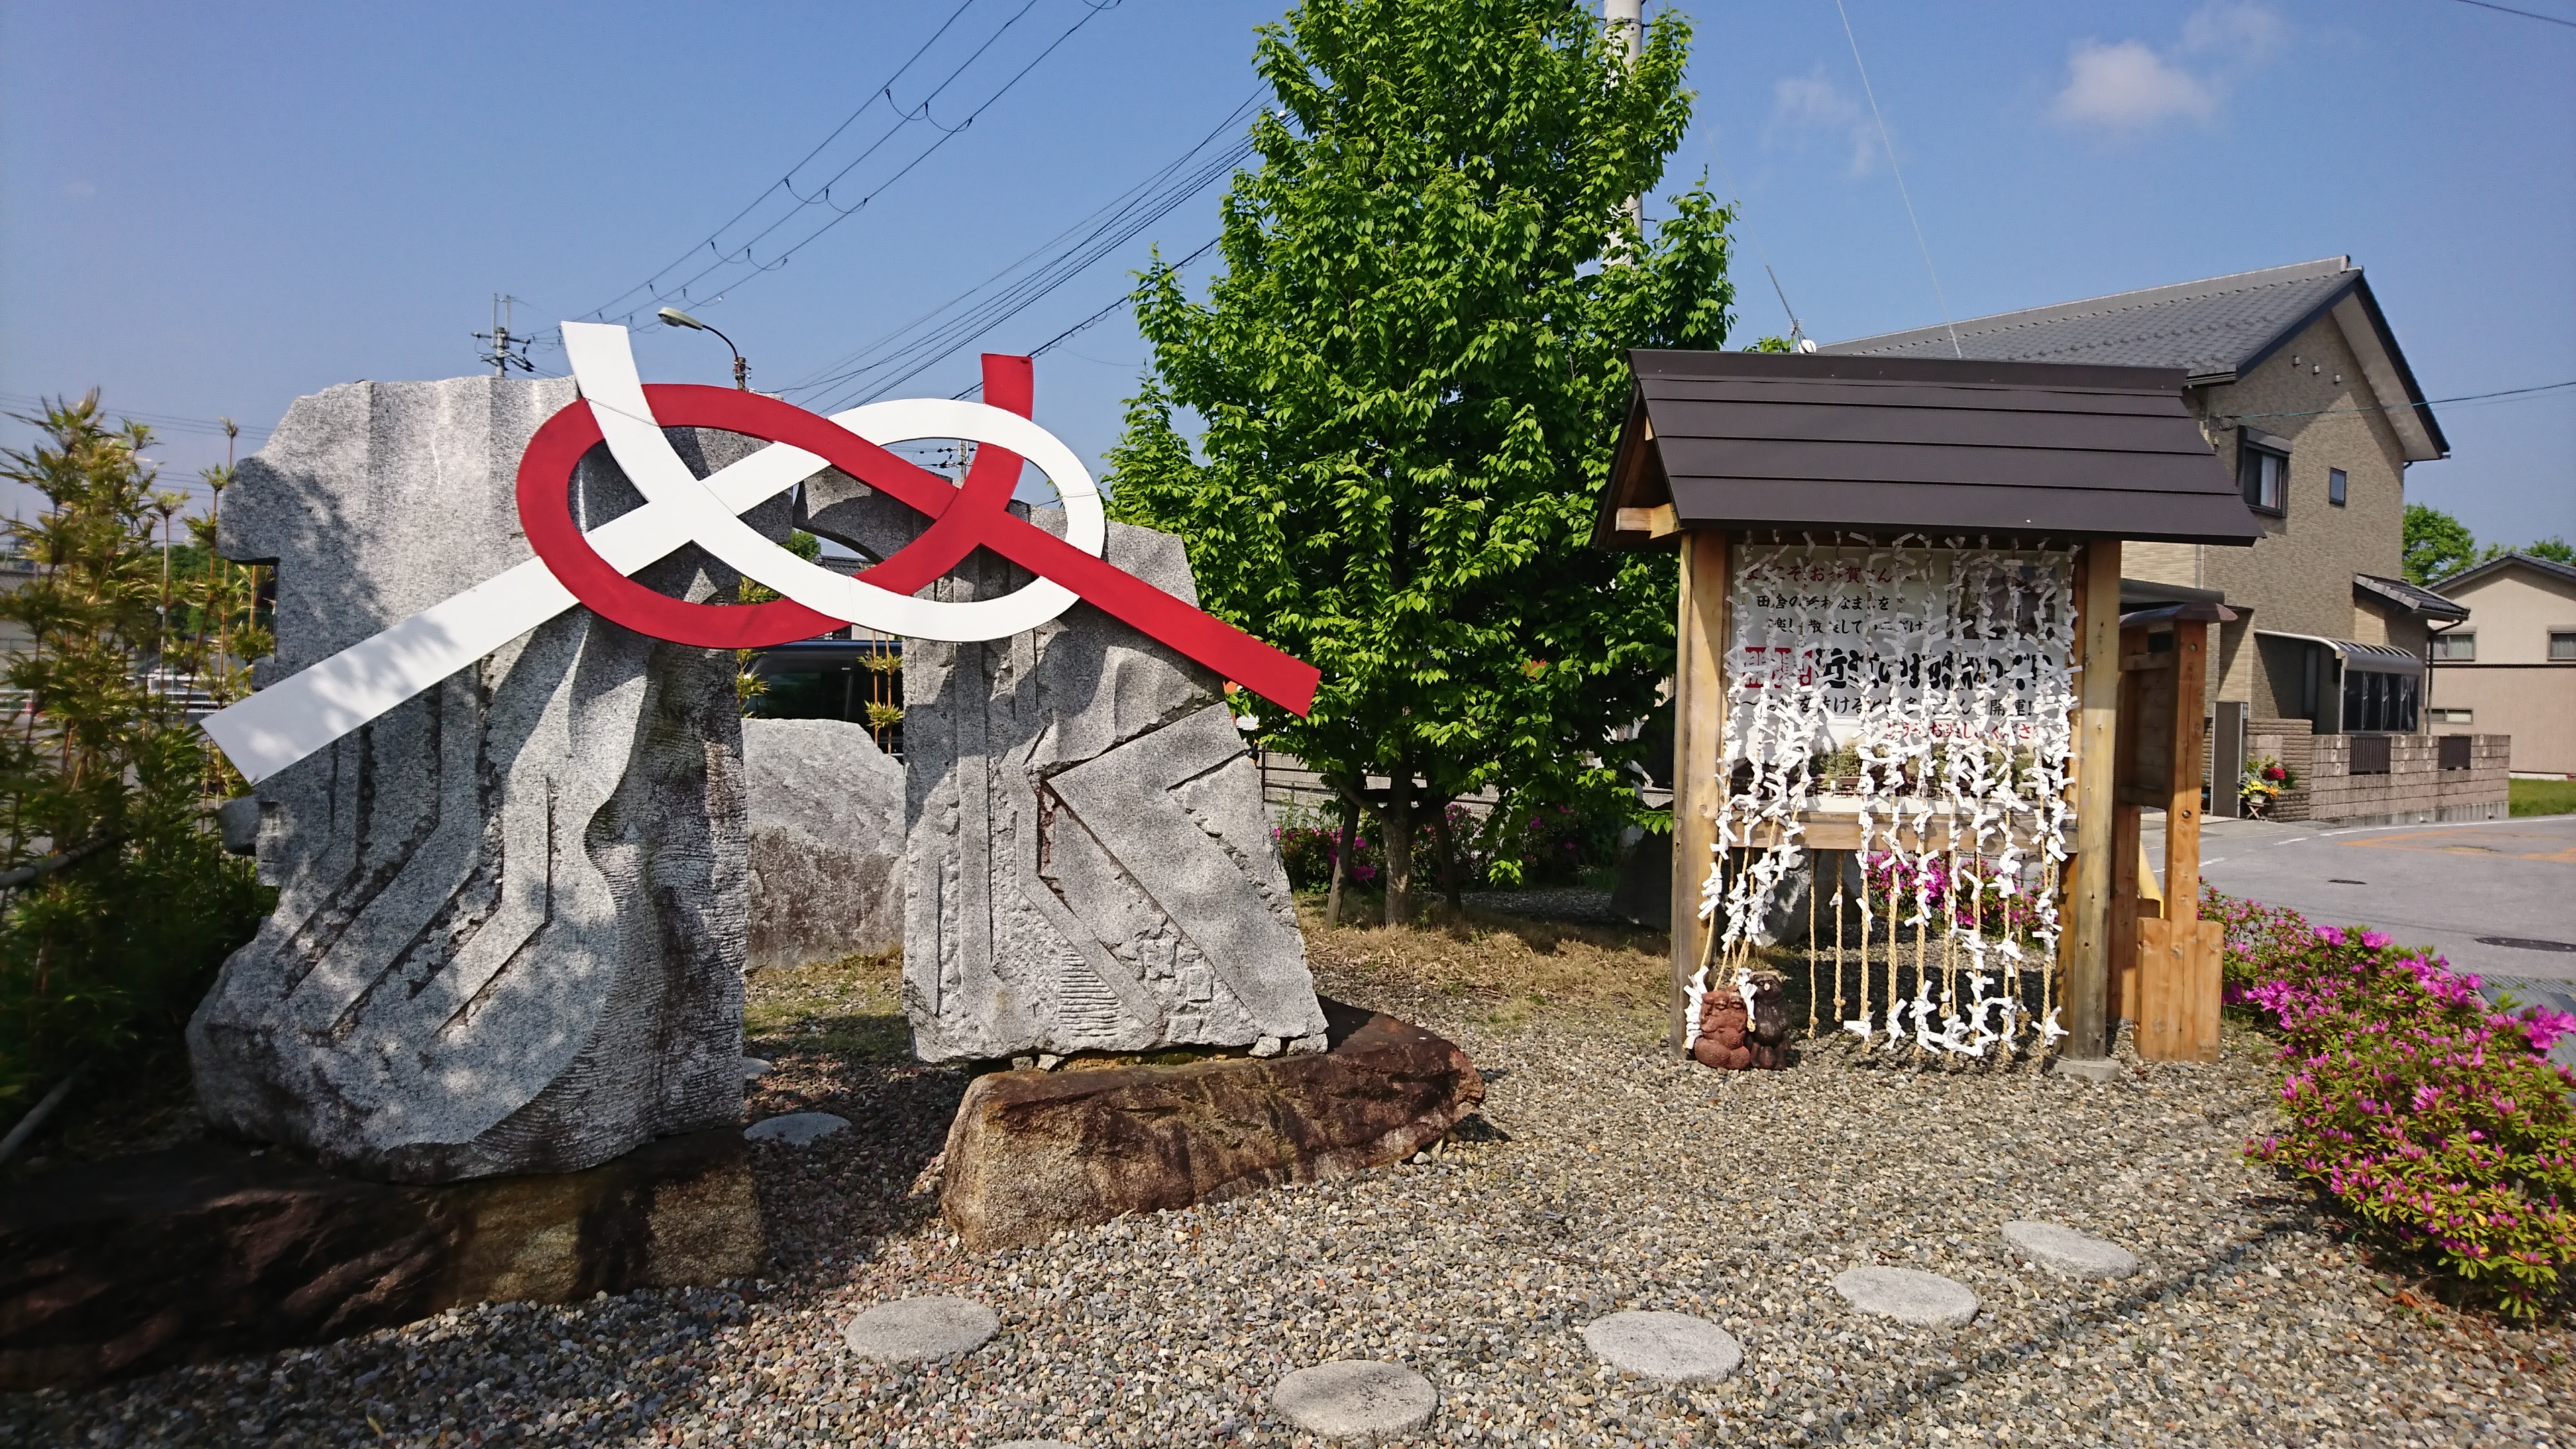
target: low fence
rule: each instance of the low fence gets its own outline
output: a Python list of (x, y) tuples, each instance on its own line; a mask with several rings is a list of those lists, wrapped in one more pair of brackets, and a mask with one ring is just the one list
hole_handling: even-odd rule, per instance
[(2505, 819), (2509, 814), (2510, 735), (2363, 734), (2314, 736), (2314, 771), (2309, 782), (2311, 819), (2360, 824), (2404, 824)]

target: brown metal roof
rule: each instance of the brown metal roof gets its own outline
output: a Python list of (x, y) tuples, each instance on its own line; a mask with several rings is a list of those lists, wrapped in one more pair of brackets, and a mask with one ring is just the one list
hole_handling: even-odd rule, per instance
[(1640, 350), (1629, 354), (1636, 385), (1596, 522), (1595, 544), (1638, 547), (1658, 536), (1651, 528), (1620, 528), (1620, 511), (1673, 506), (1673, 528), (1832, 528), (1864, 531), (1931, 530), (2251, 545), (2260, 529), (2184, 403), (2182, 370), (1975, 360)]

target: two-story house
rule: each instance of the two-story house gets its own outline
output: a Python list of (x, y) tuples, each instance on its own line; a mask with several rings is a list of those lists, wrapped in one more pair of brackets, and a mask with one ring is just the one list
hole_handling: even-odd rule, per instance
[(2467, 609), (2467, 621), (2439, 631), (2433, 640), (2432, 727), (2437, 733), (2501, 733), (2511, 735), (2513, 772), (2576, 777), (2576, 567), (2514, 551), (2436, 581), (2433, 590)]
[[(2134, 543), (2123, 554), (2123, 602), (2130, 607), (2187, 599), (2223, 602), (2240, 617), (2222, 627), (2208, 694), (2221, 776), (2245, 755), (2277, 752), (2305, 775), (2354, 760), (2340, 736), (2415, 736), (2423, 732), (2427, 644), (2433, 629), (2466, 617), (2460, 606), (2401, 578), (2405, 470), (2410, 463), (2447, 457), (2449, 447), (2360, 268), (2338, 257), (1828, 344), (1824, 353), (2089, 363), (2176, 368), (2186, 375), (2186, 396), (2221, 459), (2234, 471), (2265, 533), (2251, 549)], [(2334, 801), (2359, 817), (2457, 814), (2456, 810), (2381, 799), (2367, 792)], [(2363, 774), (2387, 770), (2391, 746), (2375, 742), (2360, 747)], [(2233, 790), (2218, 789), (2212, 807), (2228, 813)]]

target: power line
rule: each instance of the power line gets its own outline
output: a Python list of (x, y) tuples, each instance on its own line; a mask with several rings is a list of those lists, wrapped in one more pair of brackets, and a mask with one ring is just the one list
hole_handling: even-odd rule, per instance
[[(869, 357), (920, 326), (953, 309), (1088, 227), (1085, 243), (1141, 205), (1159, 216), (1171, 208), (1164, 202), (1184, 199), (1249, 151), (1248, 137), (1215, 163), (1205, 166), (1178, 186), (1156, 195), (1153, 190), (1256, 108), (1261, 92), (1257, 89), (1192, 146), (1131, 187), (999, 269), (963, 294), (935, 305), (887, 333), (818, 368), (785, 390), (789, 394), (817, 390), (870, 369)], [(1079, 241), (1039, 265), (1040, 273), (1085, 244)]]
[(893, 106), (892, 88), (977, 0), (962, 0), (954, 12), (855, 109), (828, 134), (759, 195), (700, 242), (694, 243), (645, 281), (587, 315), (602, 319), (608, 310), (640, 291), (650, 294), (661, 275), (683, 264), (702, 247), (713, 248), (722, 235), (772, 196), (791, 185), (793, 176), (881, 100)]
[(1924, 259), (1956, 356), (1964, 358), (1933, 263), (1932, 257), (1903, 179), (1890, 136), (1870, 83), (1842, 0), (1836, 0), (1837, 9), (1882, 138), (1882, 143)]
[[(1143, 287), (1131, 290), (1033, 349), (1028, 355), (1033, 358), (1041, 355), (1100, 321), (1119, 308), (1135, 301), (1142, 295)], [(1223, 241), (1221, 236), (1211, 239), (1171, 266), (1173, 270), (1188, 266)], [(962, 400), (981, 390), (981, 380), (955, 395), (953, 399)]]
[(816, 406), (821, 412), (886, 395), (912, 377), (959, 351), (1077, 277), (1219, 179), (1231, 174), (1252, 153), (1252, 138), (1244, 135), (1210, 157), (1205, 150), (1258, 108), (1258, 91), (1235, 108), (1193, 146), (1108, 203), (971, 289), (814, 373), (787, 392), (813, 394), (844, 388), (838, 400)]
[(2457, 2), (2481, 8), (2576, 29), (2576, 21), (2492, 3), (2488, 0), (2457, 0)]
[[(691, 255), (701, 248), (714, 252), (715, 259), (675, 285), (666, 286), (662, 279), (671, 267), (589, 315), (606, 321), (610, 310), (640, 290), (648, 293), (646, 300), (627, 310), (620, 319), (630, 324), (646, 307), (668, 300), (691, 300), (691, 292), (716, 274), (729, 268), (745, 268), (715, 286), (720, 293), (762, 274), (780, 269), (797, 253), (860, 211), (969, 127), (1095, 17), (1117, 6), (1121, 0), (1082, 0), (1083, 13), (954, 126), (941, 126), (929, 113), (930, 103), (980, 58), (998, 38), (1039, 2), (1030, 0), (990, 36), (913, 111), (901, 114), (897, 123), (827, 181), (811, 198), (786, 187), (796, 205), (735, 249), (719, 248), (721, 232), (690, 248)], [(833, 189), (894, 136), (917, 121), (926, 121), (940, 135), (847, 208), (833, 199)], [(764, 262), (755, 257), (753, 248), (796, 217), (817, 206), (832, 214)]]
[[(192, 435), (221, 437), (226, 435), (224, 423), (218, 420), (109, 407), (105, 410), (114, 417), (145, 423), (157, 432), (166, 431)], [(40, 415), (55, 402), (73, 400), (70, 395), (57, 398), (11, 393), (0, 393), (0, 408), (13, 414), (24, 413)], [(265, 437), (272, 429), (243, 426), (241, 432), (244, 437)]]
[(2221, 415), (2241, 421), (2254, 418), (2291, 418), (2418, 408), (2516, 397), (2549, 392), (2576, 387), (2576, 379), (2556, 383), (2417, 402), (2407, 402), (2367, 407), (2337, 408), (2299, 412), (2261, 413), (2230, 413)]

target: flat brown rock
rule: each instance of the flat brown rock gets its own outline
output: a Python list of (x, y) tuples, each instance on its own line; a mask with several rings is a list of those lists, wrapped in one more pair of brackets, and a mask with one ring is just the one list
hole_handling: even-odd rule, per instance
[(943, 1161), (943, 1210), (967, 1246), (980, 1250), (1042, 1241), (1057, 1229), (1236, 1196), (1271, 1185), (1343, 1177), (1401, 1160), (1437, 1141), (1483, 1100), (1483, 1081), (1459, 1048), (1417, 1026), (1326, 1001), (1330, 1047), (1325, 1053), (1047, 1072), (1022, 1070), (984, 1075), (971, 1085), (952, 1126)]
[(84, 1383), (183, 1363), (312, 1343), (413, 1321), (452, 1306), (495, 1300), (567, 1301), (640, 1287), (702, 1284), (759, 1273), (767, 1259), (745, 1147), (737, 1128), (669, 1136), (581, 1173), (490, 1178), (436, 1187), (372, 1182), (331, 1175), (277, 1151), (211, 1141), (65, 1169), (0, 1192), (0, 1391)]

